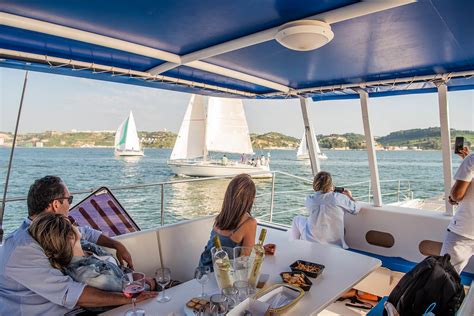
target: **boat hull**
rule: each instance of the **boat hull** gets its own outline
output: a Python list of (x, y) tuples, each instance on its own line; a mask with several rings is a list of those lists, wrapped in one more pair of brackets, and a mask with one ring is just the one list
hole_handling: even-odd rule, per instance
[(168, 165), (173, 172), (178, 175), (182, 175), (196, 177), (230, 176), (244, 173), (251, 174), (255, 178), (268, 178), (273, 177), (268, 166), (257, 166), (257, 167), (249, 165), (237, 163), (229, 163), (228, 165), (224, 165), (214, 162), (192, 161), (168, 161)]
[(119, 151), (115, 150), (115, 155), (118, 156), (144, 156), (144, 152), (142, 151)]

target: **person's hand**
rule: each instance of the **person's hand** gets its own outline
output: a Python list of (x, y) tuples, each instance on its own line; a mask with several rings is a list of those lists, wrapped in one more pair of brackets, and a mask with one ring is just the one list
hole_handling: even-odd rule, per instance
[(150, 286), (150, 290), (152, 291), (156, 291), (157, 289), (157, 284), (155, 279), (150, 277), (146, 277), (145, 280), (146, 283)]
[(267, 244), (263, 246), (265, 251), (265, 254), (268, 255), (274, 255), (276, 249), (276, 245), (274, 244)]
[(344, 189), (345, 190), (341, 193), (349, 197), (350, 198), (352, 198), (352, 194), (350, 190)]
[(458, 205), (458, 202), (454, 200), (453, 200), (451, 196), (449, 196), (448, 199), (450, 204), (453, 205)]
[(469, 153), (469, 148), (467, 147), (463, 147), (457, 155), (461, 157), (463, 159), (468, 156), (470, 152)]
[(136, 302), (140, 302), (145, 300), (157, 297), (158, 293), (159, 292), (148, 291), (144, 291), (136, 298)]
[(116, 255), (120, 265), (124, 265), (124, 262), (126, 262), (128, 267), (133, 270), (133, 263), (132, 258), (130, 254), (124, 245), (118, 241), (116, 241), (115, 247), (116, 251)]

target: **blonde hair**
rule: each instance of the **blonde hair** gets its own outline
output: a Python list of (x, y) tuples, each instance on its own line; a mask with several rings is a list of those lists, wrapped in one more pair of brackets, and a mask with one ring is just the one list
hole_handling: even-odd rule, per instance
[(317, 173), (313, 181), (313, 190), (317, 192), (317, 191), (321, 191), (323, 193), (327, 193), (333, 190), (333, 186), (331, 174), (328, 172), (322, 171), (318, 173)]
[(71, 240), (76, 240), (77, 237), (74, 231), (72, 223), (64, 215), (51, 212), (46, 212), (36, 216), (29, 227), (29, 231), (31, 235), (39, 244), (48, 258), (52, 266), (61, 270), (71, 262), (73, 255), (73, 246)]
[(222, 230), (232, 230), (236, 229), (245, 213), (250, 214), (256, 195), (256, 188), (254, 182), (248, 174), (241, 174), (234, 177), (229, 184), (227, 188), (223, 202), (221, 211), (217, 216), (215, 222), (215, 226)]

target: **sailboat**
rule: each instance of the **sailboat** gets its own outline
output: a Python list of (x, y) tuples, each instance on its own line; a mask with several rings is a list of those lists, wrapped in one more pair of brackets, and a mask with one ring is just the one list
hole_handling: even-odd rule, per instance
[(224, 153), (235, 153), (244, 156), (253, 154), (249, 132), (242, 101), (238, 99), (229, 99), (213, 97), (209, 97), (206, 104), (207, 97), (193, 94), (187, 109), (174, 147), (168, 164), (174, 173), (180, 175), (201, 177), (234, 175), (242, 173), (254, 174), (253, 177), (271, 177), (268, 159), (263, 159), (248, 163), (242, 158), (240, 162), (228, 160), (224, 155), (222, 160), (210, 160), (208, 156), (209, 151)]
[(141, 148), (132, 111), (130, 111), (129, 117), (122, 122), (118, 128), (115, 135), (115, 155), (122, 156), (142, 156), (145, 154)]
[[(305, 131), (299, 145), (296, 157), (297, 157), (297, 160), (308, 160), (309, 158), (309, 154), (306, 141), (306, 131)], [(325, 155), (325, 154), (321, 152), (319, 145), (316, 139), (315, 138), (316, 142), (315, 144), (316, 148), (318, 157), (321, 160), (325, 160), (329, 158)]]

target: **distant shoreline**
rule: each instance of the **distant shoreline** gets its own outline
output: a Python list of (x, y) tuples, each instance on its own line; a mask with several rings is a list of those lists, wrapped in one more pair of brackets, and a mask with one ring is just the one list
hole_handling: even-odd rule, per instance
[[(109, 131), (73, 131), (69, 132), (47, 131), (49, 132), (18, 134), (17, 147), (22, 148), (30, 147), (59, 148), (114, 148), (114, 133)], [(441, 150), (440, 130), (438, 126), (429, 128), (405, 130), (391, 133), (381, 137), (375, 137), (376, 145), (376, 150), (401, 151)], [(261, 134), (250, 133), (250, 139), (254, 150), (296, 150), (301, 142), (301, 139), (275, 132)], [(328, 150), (365, 150), (366, 140), (364, 135), (353, 133), (317, 135), (318, 142), (323, 151)], [(157, 131), (155, 132), (138, 132), (143, 148), (173, 148), (177, 138), (177, 134), (167, 131)], [(474, 132), (451, 129), (451, 142), (454, 143), (455, 136), (464, 136), (466, 145), (474, 144)], [(13, 134), (0, 131), (0, 147), (6, 147), (11, 146)]]
[[(58, 146), (54, 146), (50, 147), (46, 146), (41, 147), (23, 146), (16, 146), (15, 149), (112, 149), (113, 151), (114, 147), (112, 146), (101, 146), (81, 147), (69, 146), (71, 147)], [(425, 149), (421, 150), (407, 149), (399, 149), (397, 150), (375, 150), (378, 152), (425, 152), (442, 151), (439, 149)], [(257, 148), (253, 151), (269, 151), (273, 150), (292, 151), (296, 151), (298, 148), (287, 148), (283, 147), (281, 148), (270, 147), (268, 148)], [(343, 151), (364, 151), (367, 149), (337, 149), (321, 148), (323, 152), (332, 151), (336, 152)], [(167, 149), (171, 151), (172, 147), (164, 147), (160, 148), (156, 147), (144, 147), (143, 150), (152, 150)], [(1, 145), (0, 149), (9, 149), (12, 147), (10, 146)]]

